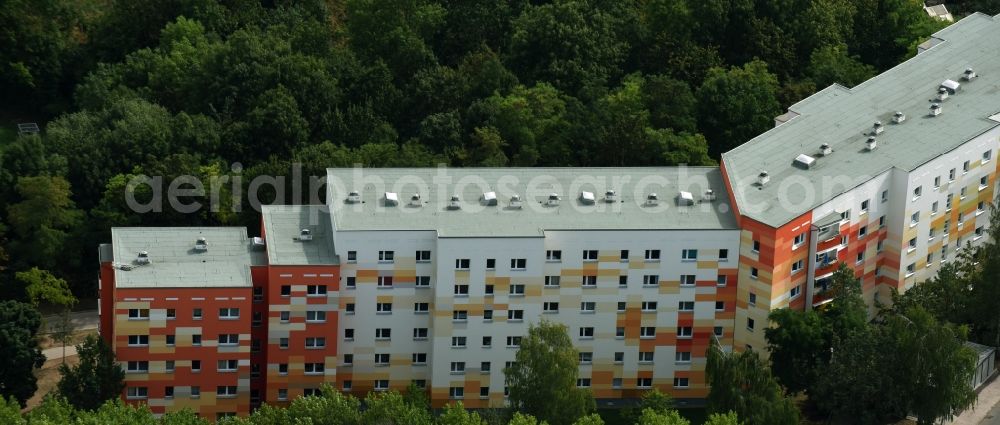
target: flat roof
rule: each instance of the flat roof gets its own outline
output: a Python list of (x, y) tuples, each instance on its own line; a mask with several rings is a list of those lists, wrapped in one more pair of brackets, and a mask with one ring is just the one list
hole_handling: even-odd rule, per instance
[[(648, 230), (737, 229), (720, 170), (716, 167), (681, 167), (613, 168), (476, 168), (328, 169), (328, 202), (332, 210), (334, 227), (339, 231), (380, 230), (435, 230), (440, 237), (540, 237), (548, 230)], [(681, 205), (680, 191), (691, 192), (694, 202), (690, 205)], [(349, 191), (358, 191), (362, 202), (349, 204), (347, 197)], [(396, 193), (397, 206), (386, 206), (386, 192)], [(647, 196), (655, 191), (660, 201), (654, 206), (646, 204)], [(517, 194), (523, 203), (521, 208), (511, 208), (510, 199)], [(458, 195), (460, 209), (448, 208), (452, 195)], [(618, 198), (613, 202), (606, 202), (606, 191), (614, 189)], [(548, 199), (554, 192), (560, 199), (558, 206), (548, 205)], [(717, 200), (707, 201), (704, 195), (707, 189), (713, 190)], [(592, 193), (595, 199), (590, 203), (581, 198), (584, 191)], [(420, 206), (411, 206), (411, 197), (420, 194)], [(495, 205), (489, 205), (488, 196), (495, 196)]]
[[(274, 205), (272, 206), (262, 206), (262, 217), (264, 225), (268, 259), (272, 265), (335, 265), (340, 263), (334, 253), (330, 217), (327, 206), (321, 205)], [(301, 241), (301, 233), (302, 229), (308, 229), (312, 239), (311, 241)]]
[[(265, 264), (264, 251), (255, 251), (243, 227), (119, 227), (112, 229), (112, 249), (116, 288), (222, 287), (248, 287), (252, 285), (250, 266)], [(199, 237), (205, 237), (208, 248), (205, 252), (193, 249)], [(141, 265), (136, 261), (140, 251), (148, 252), (149, 264)]]
[[(911, 59), (851, 89), (835, 84), (789, 107), (791, 119), (724, 154), (722, 158), (741, 214), (774, 227), (783, 225), (853, 187), (831, 187), (831, 178), (847, 177), (857, 185), (892, 168), (910, 171), (997, 126), (998, 122), (991, 119), (1000, 109), (1000, 19), (982, 14), (973, 14), (934, 34), (941, 41)], [(961, 83), (960, 90), (941, 102), (942, 114), (934, 117), (929, 116), (929, 108), (942, 82), (949, 79)], [(884, 132), (876, 136), (877, 149), (870, 152), (865, 150), (866, 140), (876, 120), (883, 122)], [(792, 164), (798, 154), (817, 156), (817, 162), (807, 170)], [(771, 181), (761, 188), (757, 183), (757, 175), (766, 170)], [(972, 68), (979, 76), (970, 82), (961, 79), (966, 68)], [(820, 144), (828, 143), (834, 152), (828, 157), (818, 155)], [(892, 123), (895, 111), (903, 112), (907, 119), (899, 124)]]

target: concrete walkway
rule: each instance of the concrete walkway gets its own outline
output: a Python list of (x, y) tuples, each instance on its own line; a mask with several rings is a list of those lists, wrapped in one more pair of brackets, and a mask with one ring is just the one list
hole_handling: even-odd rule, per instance
[[(46, 360), (60, 359), (64, 357), (63, 347), (59, 346), (42, 350), (43, 355), (46, 357)], [(67, 345), (65, 348), (65, 357), (69, 357), (73, 356), (77, 354), (76, 346), (72, 345)]]
[(952, 421), (944, 423), (951, 425), (1000, 425), (1000, 407), (1000, 376), (995, 376), (990, 383), (979, 392), (978, 399), (975, 406), (963, 412)]
[[(88, 330), (93, 330), (98, 328), (99, 319), (98, 310), (89, 310), (70, 313), (70, 321), (75, 331)], [(47, 327), (51, 324), (58, 323), (61, 318), (57, 315), (53, 315), (51, 316), (45, 316), (43, 322), (43, 328)], [(46, 333), (47, 329), (42, 329), (40, 333)]]

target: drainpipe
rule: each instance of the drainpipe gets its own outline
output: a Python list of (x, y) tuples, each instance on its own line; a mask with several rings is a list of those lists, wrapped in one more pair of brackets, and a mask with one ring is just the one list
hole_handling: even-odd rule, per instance
[(805, 311), (812, 311), (815, 288), (816, 252), (817, 252), (819, 228), (811, 223), (810, 225), (809, 245), (808, 258), (807, 279), (805, 291), (806, 300)]

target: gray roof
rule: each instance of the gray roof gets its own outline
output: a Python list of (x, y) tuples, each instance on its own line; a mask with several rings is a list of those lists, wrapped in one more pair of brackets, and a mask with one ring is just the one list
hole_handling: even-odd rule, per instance
[[(832, 177), (848, 177), (854, 186), (891, 168), (910, 171), (998, 125), (994, 118), (1000, 107), (1000, 19), (981, 14), (974, 14), (936, 33), (934, 37), (941, 40), (928, 50), (889, 70), (851, 89), (836, 85), (826, 88), (790, 107), (793, 118), (723, 155), (723, 164), (730, 179), (741, 214), (774, 227), (782, 225), (853, 187), (849, 185), (824, 193), (822, 182)], [(947, 79), (961, 82), (960, 91), (942, 102), (942, 114), (935, 117), (928, 116), (930, 101), (936, 95), (940, 84)], [(876, 119), (884, 123), (885, 131), (877, 137), (877, 149), (871, 153), (864, 150), (867, 135)], [(806, 171), (793, 165), (793, 160), (799, 153), (818, 157), (816, 165)], [(787, 201), (780, 205), (778, 201), (782, 182), (794, 175), (796, 183), (782, 194)], [(761, 189), (755, 182), (761, 170), (770, 174), (771, 182)], [(818, 150), (822, 143), (830, 144), (834, 152), (830, 158), (819, 157)], [(962, 81), (963, 72), (970, 67), (980, 76), (972, 81)], [(891, 123), (894, 111), (903, 111), (907, 118), (902, 124)], [(812, 187), (817, 195), (810, 202), (802, 185)]]
[[(265, 264), (263, 252), (253, 250), (244, 227), (130, 227), (112, 229), (113, 263), (116, 267), (115, 282), (117, 288), (225, 287), (251, 287), (250, 265)], [(135, 261), (140, 251), (146, 251), (151, 261), (146, 265), (140, 265)], [(194, 246), (199, 237), (206, 237), (207, 251), (195, 251)]]
[[(339, 264), (338, 258), (334, 255), (332, 235), (330, 225), (330, 218), (327, 207), (320, 205), (276, 205), (261, 207), (269, 262), (273, 265), (334, 265)], [(312, 241), (300, 241), (300, 232), (304, 229), (308, 229), (312, 237)]]
[[(432, 230), (442, 237), (539, 237), (547, 230), (625, 230), (698, 229), (736, 229), (720, 170), (716, 167), (660, 167), (656, 168), (460, 168), (448, 169), (426, 168), (392, 169), (328, 169), (329, 200), (334, 216), (334, 227), (339, 231), (366, 230)], [(680, 190), (692, 192), (695, 205), (679, 206), (677, 199)], [(385, 192), (396, 192), (400, 203), (396, 206), (385, 206)], [(363, 203), (350, 204), (346, 202), (347, 193), (353, 190), (360, 192)], [(644, 205), (649, 192), (657, 192), (659, 203), (656, 207)], [(594, 193), (596, 202), (586, 205), (580, 198), (582, 190)], [(604, 202), (607, 189), (616, 189), (619, 201), (612, 203)], [(489, 207), (483, 199), (485, 192), (495, 192), (497, 205)], [(452, 195), (459, 195), (462, 208), (455, 210), (447, 208)], [(520, 196), (524, 206), (519, 210), (508, 205), (513, 194)], [(551, 193), (557, 193), (561, 199), (559, 206), (547, 206), (546, 201)], [(701, 202), (706, 189), (713, 189), (717, 199), (713, 202)], [(413, 193), (421, 194), (421, 207), (410, 206)], [(444, 173), (451, 183), (440, 185), (440, 173)], [(420, 189), (416, 182), (422, 182), (426, 186)]]

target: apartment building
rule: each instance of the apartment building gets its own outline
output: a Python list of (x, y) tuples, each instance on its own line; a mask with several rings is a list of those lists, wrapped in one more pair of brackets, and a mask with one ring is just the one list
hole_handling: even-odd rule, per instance
[(679, 399), (702, 399), (707, 393), (704, 372), (706, 347), (715, 339), (726, 349), (766, 351), (767, 314), (778, 308), (810, 309), (825, 302), (831, 274), (844, 262), (862, 279), (864, 297), (872, 305), (931, 277), (962, 248), (982, 243), (988, 223), (987, 207), (996, 197), (997, 154), (1000, 147), (1000, 56), (990, 47), (1000, 44), (1000, 21), (984, 15), (972, 15), (934, 35), (914, 58), (851, 89), (833, 85), (790, 107), (772, 129), (724, 155), (719, 167), (440, 169), (329, 169), (327, 175), (327, 205), (264, 207), (258, 239), (237, 228), (115, 228), (111, 244), (101, 245), (101, 335), (112, 344), (127, 375), (124, 399), (164, 412), (188, 407), (207, 417), (247, 413), (262, 403), (282, 405), (325, 384), (361, 397), (369, 391), (401, 390), (413, 383), (427, 390), (435, 407), (460, 399), (468, 407), (496, 407), (505, 404), (504, 367), (512, 360), (529, 326), (543, 319), (565, 324), (579, 352), (580, 387), (589, 388), (601, 402), (637, 397), (655, 387)]

